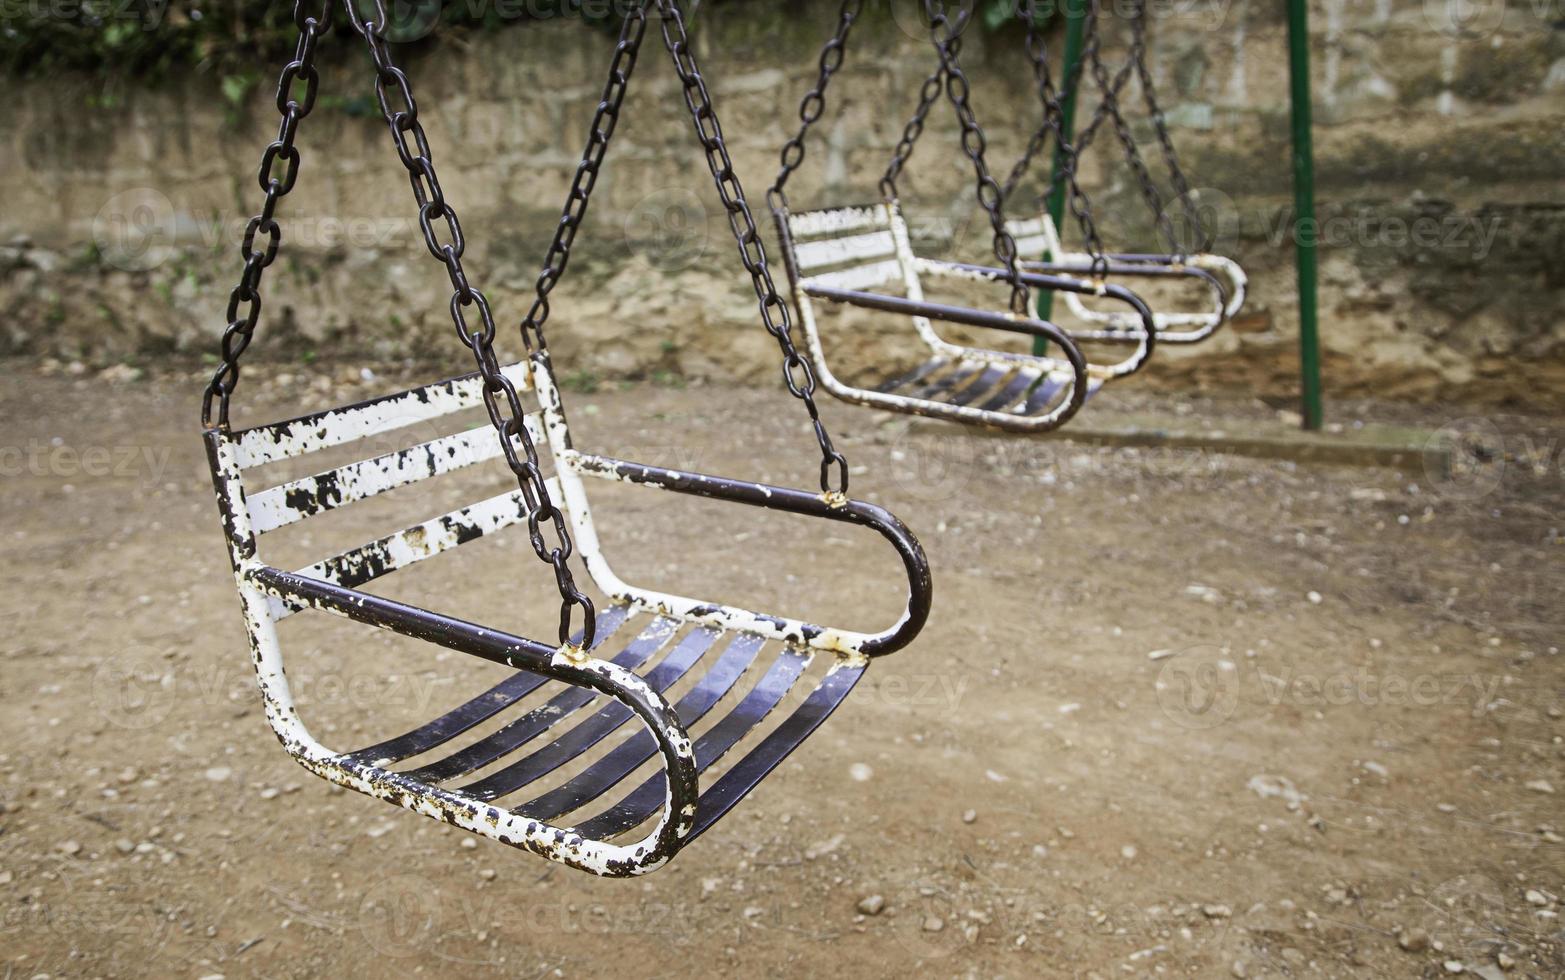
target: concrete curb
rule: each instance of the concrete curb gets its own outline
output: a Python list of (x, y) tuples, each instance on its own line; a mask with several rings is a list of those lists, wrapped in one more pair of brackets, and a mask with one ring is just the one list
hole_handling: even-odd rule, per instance
[[(1391, 426), (1368, 425), (1339, 432), (1309, 432), (1278, 422), (1242, 420), (1219, 421), (1092, 412), (1090, 408), (1062, 428), (1041, 437), (1093, 445), (1185, 449), (1325, 465), (1384, 466), (1443, 480), (1451, 474), (1452, 446), (1433, 430)], [(909, 428), (916, 433), (951, 432), (953, 428), (943, 423), (919, 420)], [(1007, 433), (973, 429), (973, 433), (996, 437), (1013, 437)]]

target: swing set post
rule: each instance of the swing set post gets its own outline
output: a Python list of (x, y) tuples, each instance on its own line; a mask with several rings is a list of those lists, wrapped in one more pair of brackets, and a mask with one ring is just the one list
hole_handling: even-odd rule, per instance
[(1321, 430), (1323, 417), (1318, 327), (1316, 238), (1315, 229), (1313, 156), (1311, 133), (1311, 98), (1306, 0), (1288, 0), (1288, 25), (1293, 178), (1295, 205), (1294, 233), (1296, 249), (1298, 304), (1300, 325), (1301, 411), (1304, 430)]
[[(1083, 45), (1087, 6), (1092, 0), (1067, 0), (1064, 4), (1066, 20), (1066, 32), (1062, 79), (1070, 79), (1075, 66), (1080, 59)], [(1048, 212), (1056, 228), (1062, 228), (1066, 189), (1060, 176), (1064, 163), (1063, 151), (1056, 142), (1052, 164), (1053, 188), (1047, 202)], [(1067, 85), (1061, 93), (1062, 131), (1066, 139), (1073, 138), (1078, 86)], [(1037, 301), (1037, 313), (1040, 320), (1051, 321), (1054, 292), (1040, 289)], [(1033, 349), (1034, 356), (1046, 356), (1048, 340), (1035, 337)], [(1050, 261), (1053, 257), (1045, 254), (1044, 261)]]

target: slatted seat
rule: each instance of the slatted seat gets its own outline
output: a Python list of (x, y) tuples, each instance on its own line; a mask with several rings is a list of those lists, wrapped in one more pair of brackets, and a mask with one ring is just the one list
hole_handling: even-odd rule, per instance
[[(433, 518), (291, 572), (266, 563), (258, 554), (261, 536), (376, 496), (492, 460), (500, 454), (499, 438), (488, 424), (265, 488), (246, 487), (249, 470), (373, 437), (378, 441), (481, 404), (481, 378), (470, 376), (268, 426), (230, 432), (213, 426), (206, 437), (269, 722), (288, 751), (304, 766), (334, 782), (599, 875), (628, 876), (654, 870), (720, 818), (798, 746), (844, 699), (874, 657), (900, 648), (921, 628), (931, 602), (928, 569), (918, 544), (898, 520), (874, 505), (807, 492), (645, 466), (573, 450), (546, 353), (502, 369), (520, 392), (534, 391), (539, 405), (523, 422), (538, 444), (551, 449), (556, 469), (547, 486), (567, 517), (588, 572), (610, 602), (596, 614), (594, 646), (573, 658), (571, 650), (424, 610), (358, 588), (397, 570), (527, 521), (519, 489)], [(874, 635), (831, 628), (627, 585), (614, 574), (601, 552), (586, 501), (583, 478), (599, 478), (859, 525), (879, 532), (898, 553), (909, 583), (907, 608), (895, 626)], [(307, 609), (325, 611), (500, 663), (514, 671), (484, 692), (401, 735), (348, 751), (329, 750), (308, 730), (293, 707), (275, 624)], [(621, 840), (649, 823), (646, 834)]]
[[(1192, 344), (1207, 339), (1241, 310), (1246, 296), (1247, 278), (1240, 264), (1229, 258), (1208, 252), (1183, 256), (1144, 253), (1105, 253), (1109, 278), (1184, 279), (1209, 291), (1213, 301), (1209, 310), (1183, 310), (1153, 309), (1152, 318), (1159, 343)], [(1040, 272), (1083, 272), (1092, 269), (1093, 257), (1085, 252), (1067, 251), (1062, 245), (1053, 218), (1046, 213), (1037, 218), (1012, 220), (1005, 223), (1022, 255), (1047, 255), (1047, 260), (1022, 263), (1025, 270)], [(1105, 331), (1139, 330), (1142, 321), (1132, 312), (1089, 308), (1079, 292), (1061, 291), (1068, 308), (1080, 320), (1101, 326)], [(1071, 336), (1093, 338), (1103, 334), (1072, 329)]]
[[(828, 391), (845, 401), (891, 410), (1022, 432), (1047, 431), (1064, 423), (1109, 380), (1131, 374), (1145, 363), (1153, 348), (1149, 309), (1125, 287), (1098, 284), (1069, 273), (1024, 275), (1027, 284), (1067, 292), (1091, 293), (1128, 305), (1142, 327), (1101, 331), (1100, 339), (1129, 346), (1129, 354), (1113, 364), (1088, 363), (1072, 339), (1052, 323), (1002, 312), (926, 302), (922, 277), (1003, 284), (1003, 269), (923, 258), (914, 254), (905, 220), (895, 199), (881, 204), (793, 213), (781, 206), (775, 211), (796, 305), (815, 372)], [(831, 370), (822, 341), (818, 300), (906, 316), (931, 356), (911, 373), (869, 386), (850, 385)], [(949, 342), (934, 332), (934, 321), (993, 329), (1049, 340), (1059, 345), (1060, 358), (965, 346)]]

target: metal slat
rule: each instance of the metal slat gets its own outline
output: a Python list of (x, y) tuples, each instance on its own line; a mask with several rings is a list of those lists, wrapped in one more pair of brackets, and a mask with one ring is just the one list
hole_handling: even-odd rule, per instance
[[(345, 758), (364, 764), (384, 766), (421, 754), (460, 735), (490, 718), (543, 684), (547, 678), (526, 672), (517, 672), (479, 696), (410, 732), (347, 754)], [(617, 605), (601, 610), (595, 620), (595, 641), (593, 649), (599, 649), (623, 624), (630, 614), (627, 606)], [(578, 643), (583, 635), (578, 630), (573, 639)]]
[[(633, 717), (633, 713), (620, 703), (607, 703), (593, 715), (550, 743), (487, 777), (483, 781), (464, 788), (463, 792), (488, 801), (499, 798), (526, 786), (572, 760), (610, 735)], [(645, 676), (647, 684), (661, 694), (684, 677), (722, 633), (716, 630), (701, 628), (690, 634), (660, 663)], [(726, 656), (734, 656), (744, 665), (753, 659), (754, 651), (745, 654), (742, 648), (731, 647)], [(720, 662), (713, 669), (721, 678), (731, 669)], [(641, 733), (652, 752), (657, 749), (648, 733)], [(608, 763), (599, 761), (594, 768)], [(626, 772), (633, 771), (637, 761)]]
[(796, 265), (801, 270), (817, 269), (822, 267), (850, 263), (862, 264), (896, 254), (895, 240), (889, 231), (879, 231), (836, 238), (828, 238), (796, 245), (794, 251)]
[[(518, 488), (368, 543), (298, 571), (299, 575), (353, 588), (393, 571), (424, 560), (456, 546), (525, 521), (527, 507)], [(302, 608), (277, 601), (273, 607), (274, 618), (280, 619)]]
[(959, 368), (933, 383), (908, 394), (904, 397), (914, 398), (932, 401), (938, 400), (938, 396), (959, 387), (979, 374), (981, 369), (977, 366), (968, 366)]
[(994, 365), (988, 365), (983, 371), (978, 380), (957, 392), (950, 400), (951, 404), (965, 406), (981, 396), (989, 393), (1012, 372), (1011, 368)]
[(1019, 414), (1026, 415), (1040, 414), (1046, 411), (1068, 384), (1067, 380), (1049, 375), (1043, 379), (1033, 391), (1029, 393), (1026, 403)]
[[(403, 772), (405, 776), (427, 782), (438, 783), (473, 772), (514, 751), (559, 723), (581, 708), (599, 697), (598, 691), (571, 686), (548, 701), (479, 740), (436, 762)], [(612, 662), (629, 670), (637, 670), (669, 641), (680, 625), (678, 620), (658, 617), (639, 633)]]
[[(713, 764), (748, 732), (757, 726), (787, 694), (809, 663), (810, 654), (791, 647), (784, 647), (768, 672), (751, 692), (727, 715), (698, 739), (694, 745), (697, 768), (703, 771)], [(635, 827), (657, 812), (665, 800), (665, 775), (658, 773), (650, 777), (617, 804), (598, 816), (576, 826), (578, 832), (589, 838), (608, 839)]]
[(947, 366), (950, 362), (937, 359), (925, 362), (911, 371), (882, 383), (875, 390), (884, 393), (892, 393), (905, 386), (921, 380)]
[[(431, 477), (454, 471), (501, 455), (500, 441), (491, 425), (485, 425), (279, 485), (246, 497), (254, 532), (263, 534), (326, 511)], [(541, 426), (530, 415), (526, 422), (535, 439), (541, 434)]]
[[(581, 774), (513, 811), (531, 818), (548, 821), (562, 814), (571, 812), (598, 798), (626, 778), (656, 753), (657, 746), (649, 732), (639, 731), (635, 735), (621, 743)], [(752, 634), (739, 634), (700, 682), (674, 706), (674, 712), (687, 729), (701, 719), (722, 698), (753, 663), (765, 640)]]
[(801, 239), (809, 236), (828, 234), (836, 235), (868, 229), (889, 229), (889, 224), (884, 208), (878, 207), (845, 208), (802, 212), (790, 215), (788, 219), (789, 231), (794, 238)]
[[(344, 407), (233, 433), (237, 466), (244, 469), (307, 454), (482, 405), (482, 380), (476, 373)], [(530, 372), (525, 361), (503, 367), (502, 371), (520, 391), (530, 388)]]
[(848, 290), (861, 290), (901, 279), (902, 273), (901, 266), (897, 260), (891, 259), (837, 271), (802, 277), (803, 281), (809, 285)]
[(1038, 375), (1019, 369), (1015, 376), (979, 408), (986, 411), (1000, 411), (1012, 408), (1021, 401), (1030, 385), (1037, 379)]
[(850, 692), (862, 675), (865, 668), (839, 666), (831, 671), (797, 710), (723, 775), (699, 798), (696, 821), (688, 842), (701, 834), (739, 802), (825, 721)]

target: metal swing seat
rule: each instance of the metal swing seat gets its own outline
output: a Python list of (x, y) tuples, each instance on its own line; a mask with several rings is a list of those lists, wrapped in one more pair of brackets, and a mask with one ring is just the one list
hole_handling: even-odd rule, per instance
[[(1047, 256), (1042, 260), (1025, 260), (1020, 265), (1027, 272), (1093, 271), (1111, 279), (1183, 279), (1201, 287), (1212, 297), (1209, 309), (1154, 309), (1152, 319), (1159, 343), (1186, 345), (1206, 340), (1243, 308), (1248, 278), (1235, 260), (1209, 251), (1210, 239), (1174, 147), (1147, 63), (1145, 0), (1133, 0), (1128, 12), (1132, 35), (1127, 61), (1111, 76), (1102, 58), (1098, 8), (1090, 4), (1084, 12), (1083, 52), (1066, 78), (1067, 100), (1074, 99), (1088, 62), (1100, 96), (1097, 111), (1072, 144), (1064, 132), (1062, 103), (1050, 76), (1046, 45), (1036, 22), (1029, 20), (1025, 39), (1045, 117), (1007, 179), (1003, 196), (1008, 200), (1051, 133), (1057, 142), (1058, 172), (1039, 202), (1039, 217), (1007, 220), (1006, 227), (1024, 254)], [(1086, 198), (1075, 180), (1081, 159), (1106, 120), (1110, 122), (1168, 252), (1105, 252), (1090, 219), (1075, 203)], [(1201, 249), (1191, 254), (1181, 250), (1162, 196), (1151, 180), (1119, 101), (1133, 73), (1137, 77), (1149, 119), (1158, 139), (1176, 197)], [(1096, 336), (1093, 330), (1116, 331), (1140, 329), (1141, 320), (1122, 311), (1089, 307), (1079, 292), (1061, 290), (1068, 311), (1089, 329), (1069, 329), (1078, 338)], [(1066, 249), (1047, 205), (1060, 179), (1066, 182), (1089, 249), (1084, 251)]]
[[(610, 138), (647, 23), (642, 4), (627, 12), (592, 132), (523, 329), (531, 355), (504, 367), (496, 359), (489, 305), (462, 270), (460, 225), (440, 189), (406, 76), (392, 61), (384, 35), (385, 11), (361, 20), (351, 2), (345, 8), (374, 58), (381, 108), (412, 180), (426, 242), (453, 278), (453, 323), (479, 366), (474, 374), (274, 424), (233, 430), (227, 416), (241, 354), (255, 328), (261, 273), (277, 252), (276, 202), (290, 190), (299, 161), (292, 137), (313, 101), (315, 44), (328, 28), (335, 0), (311, 13), (294, 8), (301, 41), (278, 89), (284, 129), (264, 157), (259, 180), (268, 197), (243, 246), (246, 264), (224, 337), (224, 361), (203, 398), (205, 438), (268, 721), (285, 748), (302, 766), (334, 783), (596, 875), (626, 877), (654, 871), (729, 811), (832, 713), (875, 658), (903, 648), (923, 627), (932, 596), (928, 565), (915, 537), (886, 510), (846, 496), (847, 466), (819, 421), (808, 386), (799, 388), (821, 444), (822, 491), (813, 492), (648, 466), (575, 450), (542, 331), (549, 291), (560, 280)], [(906, 608), (896, 624), (876, 634), (839, 629), (634, 586), (616, 576), (599, 546), (583, 483), (598, 479), (860, 526), (880, 533), (898, 555), (909, 586)], [(502, 665), (514, 672), (479, 695), (396, 737), (344, 751), (325, 747), (295, 711), (276, 626), (300, 611), (323, 611)], [(561, 599), (559, 642), (538, 641), (383, 597), (363, 588), (399, 569), (519, 526), (525, 527), (537, 555), (553, 568)], [(519, 487), (412, 525), (294, 572), (266, 563), (258, 540), (269, 532), (402, 487), (503, 458)], [(675, 0), (655, 0), (665, 41), (767, 320), (790, 366), (799, 361), (761, 247)], [(413, 426), (482, 406), (490, 417), (483, 425), (264, 488), (247, 485), (254, 468), (376, 438), (395, 439)], [(601, 610), (577, 588), (569, 565), (573, 539), (593, 583), (610, 601)], [(545, 478), (534, 446), (545, 446), (554, 474)], [(302, 100), (290, 93), (296, 77), (310, 86)], [(289, 163), (287, 177), (271, 175), (278, 157)], [(269, 249), (254, 249), (255, 232), (271, 237)]]
[[(953, 23), (942, 13), (930, 10), (931, 37), (941, 63), (923, 85), (917, 108), (880, 183), (882, 200), (877, 204), (793, 211), (785, 191), (786, 182), (805, 157), (804, 138), (824, 109), (827, 86), (843, 60), (846, 42), (862, 6), (861, 0), (843, 0), (836, 31), (821, 51), (817, 83), (801, 102), (799, 130), (782, 149), (780, 171), (769, 195), (793, 296), (812, 365), (826, 391), (849, 403), (1017, 432), (1049, 431), (1063, 425), (1108, 381), (1132, 375), (1148, 361), (1156, 342), (1150, 309), (1129, 288), (1061, 270), (1028, 271), (1019, 266), (1016, 247), (1000, 209), (1001, 192), (984, 159), (984, 137), (971, 107), (966, 77), (957, 62), (965, 12)], [(944, 93), (961, 123), (963, 146), (975, 169), (978, 200), (990, 218), (998, 267), (935, 259), (915, 254), (895, 184), (923, 129), (927, 114)], [(860, 308), (907, 317), (929, 355), (917, 368), (868, 387), (851, 383), (834, 374), (822, 343), (822, 303)], [(1125, 316), (1143, 326), (1100, 331), (1092, 339), (1130, 347), (1129, 353), (1113, 363), (1090, 363), (1073, 337), (1054, 323), (1029, 315), (1029, 287), (1105, 297), (1130, 307)], [(927, 301), (924, 286), (926, 277), (1010, 286), (1011, 302), (1008, 311)], [(1055, 343), (1059, 357), (956, 344), (938, 335), (934, 323), (992, 329)]]

